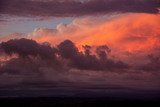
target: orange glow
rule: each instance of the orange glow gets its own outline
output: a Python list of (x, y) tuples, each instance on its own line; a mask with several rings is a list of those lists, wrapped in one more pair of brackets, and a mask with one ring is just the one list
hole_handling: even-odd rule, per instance
[(120, 51), (132, 53), (139, 51), (148, 51), (160, 46), (160, 14), (156, 14), (134, 13), (127, 13), (125, 14), (120, 14), (114, 17), (108, 18), (109, 16), (105, 17), (107, 18), (103, 18), (91, 19), (94, 17), (87, 17), (76, 19), (71, 23), (67, 25), (63, 25), (63, 24), (58, 25), (56, 29), (49, 29), (49, 30), (41, 28), (36, 30), (28, 35), (27, 37), (25, 36), (20, 36), (16, 33), (10, 36), (2, 37), (0, 41), (5, 41), (12, 38), (19, 38), (24, 37), (36, 40), (36, 41), (41, 43), (44, 42), (48, 42), (55, 46), (56, 45), (63, 41), (67, 39), (72, 40), (81, 50), (80, 46), (85, 45), (97, 46), (100, 45), (107, 45), (112, 49), (112, 53), (114, 51)]
[(144, 49), (152, 48), (156, 45), (159, 45), (160, 28), (160, 15), (139, 14), (135, 14), (131, 15), (130, 13), (130, 15), (122, 17), (113, 21), (104, 23), (103, 25), (98, 28), (96, 32), (91, 34), (93, 36), (89, 36), (78, 43), (83, 44), (100, 45), (107, 44), (113, 47), (124, 49), (128, 51), (132, 51)]
[[(77, 46), (85, 45), (86, 44), (95, 46), (98, 45), (104, 45), (104, 44), (108, 45), (112, 48), (113, 48), (130, 52), (149, 49), (156, 47), (154, 46), (159, 46), (160, 30), (160, 16), (158, 13), (157, 15), (151, 14), (124, 14), (124, 15), (114, 18), (113, 19), (100, 22), (95, 22), (91, 24), (93, 25), (87, 24), (79, 23), (75, 25), (73, 24), (72, 24), (65, 28), (61, 29), (61, 32), (56, 33), (52, 35), (45, 35), (32, 38), (38, 41), (38, 42), (42, 42), (47, 41), (54, 45), (66, 39), (69, 39), (75, 42)], [(80, 21), (88, 23), (91, 21), (89, 20), (84, 20), (81, 19)]]

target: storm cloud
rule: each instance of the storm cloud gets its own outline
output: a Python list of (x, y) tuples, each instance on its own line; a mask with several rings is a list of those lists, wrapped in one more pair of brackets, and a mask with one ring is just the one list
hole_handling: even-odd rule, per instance
[[(72, 41), (68, 40), (66, 40), (62, 42), (56, 47), (52, 47), (47, 43), (40, 44), (32, 40), (21, 38), (23, 39), (18, 39), (10, 40), (6, 42), (2, 42), (0, 45), (2, 53), (3, 52), (6, 54), (12, 56), (10, 55), (16, 54), (20, 57), (16, 58), (14, 58), (6, 62), (5, 66), (7, 67), (4, 68), (8, 68), (7, 66), (13, 65), (18, 67), (27, 66), (27, 69), (31, 67), (28, 67), (31, 66), (30, 64), (32, 64), (34, 71), (36, 71), (35, 69), (37, 68), (34, 67), (38, 66), (37, 69), (40, 69), (38, 68), (45, 65), (50, 67), (47, 68), (54, 68), (52, 69), (62, 68), (67, 65), (68, 67), (66, 68), (74, 68), (82, 70), (106, 70), (119, 69), (123, 69), (128, 68), (128, 65), (124, 63), (121, 61), (116, 61), (109, 58), (107, 56), (110, 50), (107, 46), (98, 46), (95, 54), (91, 54), (90, 50), (91, 48), (91, 46), (83, 46), (84, 50), (84, 52), (79, 51), (79, 50)], [(16, 64), (17, 62), (17, 65), (14, 64)], [(26, 64), (29, 64), (29, 66), (28, 65)], [(23, 61), (23, 65), (22, 63)]]
[[(0, 95), (2, 95), (3, 89), (26, 89), (28, 90), (30, 88), (31, 90), (35, 88), (36, 90), (43, 89), (56, 89), (60, 89), (64, 90), (68, 88), (76, 92), (78, 92), (74, 89), (82, 89), (111, 90), (132, 90), (148, 90), (159, 90), (159, 72), (152, 72), (155, 71), (159, 71), (158, 63), (159, 65), (159, 59), (154, 56), (149, 56), (150, 62), (138, 69), (131, 67), (123, 61), (119, 61), (115, 59), (110, 59), (110, 53), (113, 51), (106, 45), (97, 46), (93, 54), (93, 47), (88, 45), (81, 46), (85, 50), (80, 51), (72, 41), (66, 40), (62, 42), (56, 46), (52, 46), (47, 43), (38, 43), (34, 40), (24, 39), (16, 39), (10, 40), (6, 42), (2, 42), (0, 45), (0, 52), (2, 56), (5, 54), (8, 56), (13, 56), (11, 55), (17, 54), (18, 56), (5, 61), (0, 60), (0, 86), (2, 90)], [(153, 64), (157, 64), (157, 68), (154, 68)], [(5, 96), (10, 96), (10, 94), (6, 94)], [(60, 91), (54, 91), (54, 92), (58, 93)], [(43, 51), (47, 52), (44, 55)], [(18, 95), (21, 96), (20, 92)], [(26, 96), (29, 94), (24, 95)], [(148, 65), (149, 69), (147, 67)]]
[(108, 54), (107, 52), (109, 48), (106, 46), (101, 46), (97, 47), (97, 51), (96, 54), (89, 54), (91, 53), (89, 49), (87, 49), (92, 47), (88, 46), (85, 46), (84, 49), (85, 53), (79, 52), (78, 50), (73, 43), (74, 42), (72, 42), (68, 40), (67, 40), (63, 42), (58, 45), (58, 47), (62, 55), (62, 57), (66, 58), (70, 60), (72, 64), (72, 66), (74, 66), (80, 69), (98, 70), (104, 70), (116, 68), (116, 69), (119, 68), (126, 68), (128, 67), (127, 64), (122, 63), (124, 62), (119, 61), (117, 62), (107, 58), (107, 54)]
[(49, 44), (50, 43), (44, 43), (41, 45), (32, 40), (28, 40), (23, 38), (19, 40), (14, 39), (16, 40), (9, 40), (11, 41), (1, 43), (1, 47), (5, 52), (6, 53), (10, 55), (16, 53), (20, 56), (23, 57), (28, 57), (29, 55), (36, 56), (40, 56), (42, 58), (54, 58), (54, 57), (56, 50), (55, 48), (51, 48)]
[(82, 2), (83, 1), (77, 0), (48, 0), (44, 1), (40, 0), (1, 0), (0, 5), (0, 14), (4, 14), (22, 16), (44, 16), (63, 17), (68, 17), (88, 15), (101, 14), (105, 14), (115, 12), (120, 12), (124, 13), (125, 12), (144, 13), (157, 13), (159, 12), (158, 8), (160, 7), (160, 3), (159, 0), (90, 0)]

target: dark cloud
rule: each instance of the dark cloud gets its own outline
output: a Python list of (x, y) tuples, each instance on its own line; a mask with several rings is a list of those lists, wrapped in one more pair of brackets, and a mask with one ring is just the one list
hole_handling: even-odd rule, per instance
[(6, 42), (2, 42), (0, 45), (1, 51), (10, 56), (14, 55), (12, 54), (16, 54), (20, 57), (16, 58), (12, 58), (11, 60), (5, 62), (1, 68), (1, 70), (6, 71), (12, 71), (16, 73), (18, 71), (33, 71), (33, 72), (37, 71), (41, 71), (41, 68), (51, 68), (52, 70), (65, 69), (64, 67), (71, 68), (76, 68), (82, 70), (106, 70), (121, 69), (128, 68), (128, 65), (124, 63), (121, 61), (114, 61), (113, 59), (109, 59), (107, 56), (110, 51), (110, 49), (106, 46), (98, 46), (95, 54), (91, 54), (92, 47), (87, 45), (83, 46), (84, 50), (84, 52), (80, 52), (73, 42), (69, 40), (66, 40), (61, 43), (56, 47), (52, 47), (47, 43), (40, 44), (34, 41), (35, 40), (23, 39), (13, 39), (15, 40), (10, 40)]
[(65, 41), (59, 44), (58, 47), (59, 50), (62, 57), (67, 58), (69, 58), (76, 57), (78, 53), (78, 49), (74, 44), (73, 42), (69, 40), (65, 40)]
[[(92, 91), (98, 90), (97, 96), (101, 91), (104, 96), (104, 91), (109, 89), (110, 90), (117, 95), (117, 91), (120, 92), (127, 92), (131, 89), (132, 94), (136, 90), (149, 90), (153, 92), (156, 90), (159, 90), (159, 73), (153, 76), (152, 72), (145, 72), (142, 70), (136, 70), (128, 65), (121, 61), (117, 61), (113, 59), (110, 59), (110, 55), (109, 55), (111, 51), (109, 47), (105, 45), (97, 47), (95, 53), (91, 52), (93, 51), (92, 46), (87, 45), (83, 46), (85, 52), (80, 52), (73, 42), (69, 40), (64, 41), (60, 43), (57, 47), (52, 47), (47, 43), (42, 44), (38, 43), (33, 40), (23, 39), (16, 39), (1, 43), (0, 44), (0, 55), (4, 55), (3, 52), (11, 57), (13, 53), (19, 55), (18, 57), (5, 61), (4, 62), (0, 60), (0, 97), (8, 96), (12, 95), (20, 97), (28, 96), (28, 91), (27, 90), (31, 91), (30, 96), (44, 96), (46, 93), (46, 96), (56, 96), (54, 95), (61, 96), (63, 92), (65, 96), (69, 94), (77, 96), (76, 92), (84, 93), (87, 88), (86, 96), (90, 89)], [(160, 61), (157, 57), (153, 56), (149, 56), (152, 61), (151, 62), (158, 65)], [(33, 94), (33, 91), (38, 92), (37, 94)], [(136, 72), (129, 72), (133, 70)], [(45, 53), (42, 52), (45, 51)], [(105, 94), (108, 95), (108, 93)]]
[(108, 54), (111, 50), (105, 45), (103, 46), (99, 46), (96, 50), (96, 52), (100, 59), (103, 60), (107, 59), (107, 52)]
[(5, 62), (1, 62), (2, 66), (0, 64), (0, 71), (1, 73), (18, 74), (26, 74), (24, 75), (30, 74), (41, 73), (44, 69), (48, 69), (57, 70), (62, 69), (62, 67), (60, 63), (57, 59), (56, 57), (57, 51), (57, 49), (53, 47), (51, 47), (49, 43), (38, 44), (36, 41), (22, 38), (23, 39), (16, 39), (10, 40), (6, 42), (2, 42), (0, 45), (0, 52), (12, 57), (13, 54), (18, 55), (18, 57), (14, 57), (10, 59), (11, 60)]
[(40, 56), (42, 58), (46, 59), (51, 58), (51, 59), (55, 57), (56, 49), (51, 47), (48, 43), (40, 44), (39, 44), (33, 40), (30, 40), (22, 38), (22, 39), (17, 40), (19, 39), (10, 40), (6, 42), (2, 42), (1, 44), (1, 48), (5, 51), (5, 53), (10, 55), (15, 53), (22, 57), (36, 56)]
[(0, 14), (5, 14), (23, 16), (57, 16), (62, 17), (71, 16), (69, 17), (76, 16), (87, 15), (100, 14), (104, 14), (112, 12), (128, 12), (147, 13), (158, 13), (158, 7), (160, 7), (160, 1), (158, 0), (91, 0), (83, 2), (76, 0), (50, 0), (46, 1), (38, 0), (1, 0), (0, 3)]
[(160, 56), (154, 56), (153, 54), (149, 54), (151, 55), (148, 55), (149, 61), (150, 62), (144, 65), (139, 67), (141, 69), (147, 71), (152, 71), (152, 72), (156, 71), (160, 71)]
[(75, 67), (79, 69), (98, 70), (105, 70), (109, 69), (126, 68), (128, 67), (128, 65), (123, 63), (124, 62), (118, 61), (118, 62), (108, 58), (107, 55), (109, 51), (110, 53), (110, 49), (106, 46), (101, 46), (97, 47), (96, 55), (92, 54), (90, 54), (91, 46), (85, 45), (87, 46), (83, 46), (84, 50), (84, 53), (78, 51), (78, 50), (72, 41), (67, 40), (63, 42), (58, 45), (58, 48), (60, 51), (61, 56), (69, 60), (71, 65), (71, 66)]

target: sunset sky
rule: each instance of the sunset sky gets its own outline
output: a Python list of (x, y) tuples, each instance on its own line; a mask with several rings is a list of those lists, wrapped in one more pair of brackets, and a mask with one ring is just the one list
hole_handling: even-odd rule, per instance
[[(51, 89), (56, 90), (52, 93), (57, 92), (56, 88), (61, 88), (59, 92), (63, 92), (65, 96), (67, 94), (63, 90), (68, 90), (75, 95), (81, 92), (86, 92), (85, 88), (90, 90), (95, 89), (99, 90), (96, 95), (101, 95), (101, 90), (112, 90), (113, 94), (121, 91), (131, 94), (141, 91), (149, 91), (151, 90), (156, 93), (160, 93), (160, 0), (1, 0), (0, 3), (0, 88), (0, 92), (3, 90), (8, 90), (12, 87), (16, 90), (21, 90), (25, 93), (27, 89), (40, 89)], [(15, 96), (12, 94), (0, 94), (0, 96)], [(41, 93), (40, 95), (45, 95)]]

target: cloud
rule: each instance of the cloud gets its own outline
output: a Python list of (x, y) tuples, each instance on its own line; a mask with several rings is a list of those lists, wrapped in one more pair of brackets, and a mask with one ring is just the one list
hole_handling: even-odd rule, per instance
[[(159, 27), (160, 18), (159, 14), (132, 14), (127, 13), (123, 14), (114, 14), (110, 16), (109, 15), (101, 17), (89, 17), (77, 18), (70, 24), (59, 24), (55, 29), (39, 28), (28, 34), (24, 34), (16, 33), (11, 35), (0, 37), (0, 85), (1, 89), (5, 88), (12, 89), (18, 89), (18, 87), (26, 89), (31, 88), (59, 88), (66, 89), (66, 87), (77, 89), (97, 89), (97, 88), (114, 90), (125, 88), (127, 91), (131, 89), (135, 90), (140, 89), (155, 90), (159, 90), (160, 65), (160, 49), (159, 39), (160, 33), (160, 25)], [(59, 10), (49, 11), (47, 10), (54, 10), (48, 6), (46, 12), (40, 7), (49, 3), (47, 2), (38, 1), (33, 1), (14, 0), (10, 1), (6, 0), (1, 2), (10, 4), (1, 6), (0, 13), (5, 13), (23, 16), (28, 15), (44, 16), (48, 15), (64, 17), (65, 16), (76, 16), (92, 14), (104, 14), (110, 12), (117, 12), (116, 8), (111, 11), (107, 10), (102, 12), (97, 6), (94, 11), (88, 10), (84, 13), (78, 13), (66, 10), (66, 14), (62, 14), (63, 9), (57, 8), (60, 9), (61, 13), (55, 13), (55, 11), (59, 12)], [(130, 1), (133, 5), (135, 11), (132, 10), (130, 6), (120, 10), (120, 12), (139, 12), (154, 13), (158, 4), (154, 1), (144, 1), (142, 0), (141, 3), (148, 6), (143, 6), (140, 8), (134, 5), (134, 3), (139, 3), (139, 1)], [(98, 2), (96, 1), (92, 1), (81, 3), (84, 5), (90, 5), (86, 3), (91, 3), (91, 7), (103, 2), (108, 3), (107, 1), (102, 1)], [(49, 1), (50, 4), (57, 2), (61, 5), (66, 3), (70, 4), (71, 2), (76, 3), (71, 0), (70, 2)], [(38, 5), (30, 8), (34, 11), (25, 10), (23, 3), (26, 3), (27, 8), (31, 6)], [(115, 1), (119, 2), (117, 8), (121, 8), (119, 6), (121, 1)], [(9, 8), (18, 6), (12, 10)], [(28, 5), (27, 3), (33, 3), (33, 5)], [(39, 7), (40, 2), (43, 4)], [(79, 10), (79, 6), (75, 11)], [(125, 2), (129, 4), (129, 1)], [(20, 3), (22, 7), (19, 7)]]
[[(19, 90), (28, 89), (32, 90), (47, 89), (60, 89), (64, 90), (69, 88), (74, 90), (70, 91), (78, 92), (74, 89), (102, 90), (129, 90), (133, 91), (138, 90), (159, 90), (159, 72), (156, 72), (156, 76), (152, 70), (154, 69), (148, 70), (151, 72), (143, 72), (147, 70), (140, 68), (136, 69), (121, 61), (114, 60), (109, 58), (111, 50), (108, 46), (105, 45), (96, 47), (95, 53), (92, 52), (93, 47), (88, 45), (83, 46), (85, 52), (81, 52), (75, 45), (72, 41), (68, 40), (63, 41), (56, 47), (49, 46), (48, 44), (40, 44), (33, 40), (26, 39), (16, 39), (1, 43), (0, 45), (1, 53), (4, 51), (6, 54), (10, 53), (19, 54), (19, 56), (10, 59), (6, 61), (0, 60), (0, 86), (2, 90), (10, 90), (10, 88)], [(47, 49), (44, 51), (48, 53), (43, 54), (39, 51), (43, 51), (43, 47)], [(46, 50), (56, 50), (57, 51), (52, 51), (52, 54)], [(51, 54), (53, 58), (48, 58)], [(5, 50), (9, 48), (9, 52)], [(31, 45), (33, 49), (30, 48)], [(26, 55), (26, 57), (23, 56)]]
[(122, 12), (122, 13), (126, 12), (145, 13), (157, 13), (159, 12), (158, 8), (160, 7), (159, 3), (160, 4), (158, 0), (148, 0), (150, 1), (142, 0), (129, 0), (131, 1), (125, 0), (90, 0), (83, 2), (76, 0), (60, 0), (62, 1), (56, 0), (50, 0), (46, 1), (38, 0), (1, 0), (0, 9), (0, 14), (5, 14), (21, 16), (44, 16), (63, 17), (67, 17), (80, 16), (87, 15), (104, 14), (114, 12)]
[[(96, 70), (119, 69), (123, 69), (128, 67), (128, 65), (120, 61), (115, 61), (106, 57), (107, 56), (107, 52), (109, 48), (106, 46), (100, 46), (97, 48), (97, 52), (95, 55), (87, 54), (80, 52), (73, 42), (69, 40), (66, 40), (59, 44), (57, 48), (51, 47), (48, 43), (38, 44), (36, 41), (22, 38), (23, 39), (20, 39), (10, 40), (6, 42), (2, 42), (0, 45), (1, 49), (1, 51), (9, 55), (17, 54), (21, 60), (20, 61), (22, 61), (24, 60), (24, 67), (27, 63), (27, 67), (29, 62), (25, 63), (25, 60), (29, 60), (28, 59), (35, 63), (35, 64), (33, 67), (35, 70), (38, 63), (38, 65), (42, 62), (34, 62), (37, 60), (45, 62), (50, 62), (58, 67), (63, 68), (64, 65), (67, 65), (69, 69), (70, 68), (75, 68), (85, 70)], [(8, 68), (7, 64), (12, 65), (12, 64), (15, 65), (11, 62), (18, 63), (19, 61), (15, 57), (15, 59), (7, 61), (6, 68)], [(61, 67), (56, 65), (57, 64), (62, 64)], [(16, 64), (18, 66), (17, 67), (22, 64)], [(66, 60), (66, 61), (64, 64), (63, 61)], [(39, 69), (38, 66), (37, 69)], [(40, 56), (40, 60), (39, 58)]]
[[(159, 42), (160, 38), (159, 37), (160, 33), (159, 19), (160, 17), (158, 13), (157, 15), (151, 14), (125, 14), (119, 14), (100, 17), (87, 17), (75, 19), (72, 23), (68, 24), (61, 24), (57, 26), (58, 27), (53, 29), (43, 28), (38, 28), (32, 32), (28, 34), (22, 34), (16, 33), (11, 36), (3, 37), (1, 40), (1, 44), (9, 44), (8, 40), (17, 38), (19, 40), (12, 40), (10, 47), (16, 46), (12, 51), (12, 53), (15, 52), (21, 56), (23, 56), (24, 51), (26, 56), (29, 56), (29, 60), (33, 63), (33, 70), (31, 67), (29, 71), (34, 71), (37, 65), (38, 71), (54, 71), (59, 68), (61, 68), (57, 71), (67, 71), (69, 69), (92, 70), (115, 71), (113, 68), (118, 69), (125, 69), (128, 71), (135, 71), (139, 70), (146, 71), (159, 71), (158, 62), (157, 64), (150, 61), (150, 59), (146, 57), (150, 54), (156, 55), (158, 58), (160, 45)], [(4, 54), (1, 54), (1, 59), (0, 65), (4, 67), (6, 63), (6, 69), (8, 64), (11, 66), (8, 61), (19, 62), (19, 66), (22, 63), (23, 59), (21, 59), (22, 61), (17, 60), (17, 56), (12, 58), (7, 56), (3, 57)], [(14, 70), (17, 65), (14, 65), (10, 68)], [(29, 69), (25, 66), (19, 70), (20, 71), (23, 69)], [(30, 41), (33, 48), (30, 49)], [(24, 62), (23, 66), (24, 65), (29, 62)], [(21, 39), (19, 38), (25, 38), (28, 40)], [(5, 47), (6, 50), (10, 48)], [(50, 59), (48, 60), (41, 60), (43, 59)], [(24, 47), (27, 47), (26, 51)], [(48, 43), (43, 44), (47, 41)], [(33, 39), (29, 41), (28, 39)], [(24, 40), (26, 42), (21, 42)], [(20, 68), (16, 68), (16, 70)], [(51, 45), (47, 44), (50, 43)]]
[(48, 34), (47, 32), (43, 31), (43, 29), (34, 31), (30, 33), (27, 37), (35, 40), (41, 43), (46, 41), (50, 43), (54, 46), (67, 39), (69, 39), (74, 42), (78, 49), (82, 51), (85, 50), (80, 46), (84, 45), (88, 45), (94, 48), (94, 47), (104, 45), (106, 45), (112, 49), (112, 50), (109, 57), (116, 58), (114, 59), (124, 60), (128, 62), (126, 63), (131, 63), (137, 65), (145, 64), (148, 59), (146, 59), (146, 55), (154, 53), (160, 45), (159, 42), (160, 28), (159, 24), (160, 20), (159, 21), (160, 16), (159, 15), (149, 14), (121, 14), (119, 15), (115, 15), (93, 18), (95, 17), (87, 17), (76, 19), (71, 23), (66, 25), (60, 24), (57, 28), (53, 29), (53, 32)]
[[(100, 18), (87, 17), (78, 19), (75, 19), (71, 24), (65, 25), (62, 24), (58, 25), (56, 29), (53, 29), (52, 33), (51, 31), (47, 32), (47, 30), (42, 28), (43, 29), (38, 29), (33, 31), (35, 32), (29, 34), (29, 37), (38, 41), (41, 42), (47, 41), (51, 43), (56, 43), (54, 44), (61, 42), (66, 39), (69, 39), (73, 41), (77, 44), (83, 45), (87, 44), (92, 45), (102, 45), (107, 43), (110, 44), (114, 44), (116, 41), (116, 44), (122, 42), (125, 44), (123, 45), (130, 43), (130, 45), (134, 44), (138, 41), (140, 41), (144, 43), (145, 40), (150, 41), (150, 43), (154, 42), (154, 39), (158, 38), (159, 32), (159, 15), (145, 14), (121, 14), (123, 15), (108, 16)], [(132, 48), (127, 46), (124, 48), (128, 48)], [(143, 48), (143, 45), (138, 48)], [(134, 51), (134, 46), (133, 49)]]
[(41, 45), (32, 40), (23, 39), (23, 38), (19, 40), (14, 39), (16, 40), (11, 40), (6, 42), (2, 42), (1, 44), (1, 48), (6, 52), (4, 53), (11, 55), (15, 53), (19, 55), (21, 57), (37, 56), (41, 56), (39, 57), (46, 59), (51, 59), (49, 58), (53, 59), (55, 56), (56, 49), (55, 48), (51, 48), (49, 44), (47, 43), (45, 43)]
[(75, 19), (72, 23), (68, 24), (61, 24), (57, 25), (57, 27), (53, 29), (43, 28), (37, 28), (32, 32), (28, 34), (16, 34), (16, 36), (5, 36), (1, 39), (0, 40), (1, 42), (16, 38), (25, 38), (32, 39), (38, 42), (38, 43), (49, 42), (52, 46), (56, 46), (65, 40), (69, 39), (70, 40), (75, 43), (76, 47), (81, 51), (84, 51), (83, 47), (80, 46), (83, 46), (88, 45), (92, 47), (92, 50), (96, 51), (97, 46), (99, 46), (106, 45), (112, 49), (112, 50), (107, 57), (114, 59), (114, 58), (118, 60), (122, 60), (135, 65), (141, 65), (149, 61), (145, 58), (149, 54), (155, 53), (156, 52), (158, 47), (160, 47), (159, 41), (160, 29), (159, 23), (160, 21), (160, 17), (158, 13), (157, 15), (151, 14), (136, 14), (131, 14), (125, 13), (127, 14), (117, 14), (109, 15), (101, 17), (89, 17), (79, 18)]
[(97, 50), (96, 54), (98, 55), (94, 55), (88, 54), (91, 52), (86, 53), (86, 46), (85, 49), (85, 53), (79, 52), (78, 49), (71, 41), (67, 40), (63, 42), (58, 45), (58, 47), (62, 56), (63, 57), (67, 59), (71, 62), (71, 66), (75, 67), (79, 69), (82, 69), (87, 70), (85, 69), (92, 70), (101, 70), (114, 69), (112, 68), (117, 69), (121, 69), (128, 68), (128, 65), (120, 61), (117, 62), (107, 58), (107, 54), (108, 54), (106, 50), (108, 50), (108, 47), (106, 46), (101, 46), (97, 47)]
[(149, 62), (148, 63), (143, 65), (144, 66), (139, 66), (138, 69), (141, 69), (147, 71), (159, 72), (160, 70), (160, 65), (159, 67), (160, 63), (160, 55), (158, 55), (158, 56), (153, 53), (153, 54), (148, 55)]

